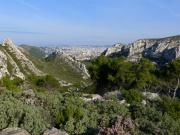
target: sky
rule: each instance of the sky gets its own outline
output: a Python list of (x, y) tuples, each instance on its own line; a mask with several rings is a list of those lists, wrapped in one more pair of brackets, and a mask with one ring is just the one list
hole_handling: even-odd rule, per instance
[(27, 44), (43, 46), (64, 45), (101, 45), (99, 46), (107, 45), (111, 45), (115, 43), (129, 43), (135, 40), (145, 38), (156, 38), (176, 35), (180, 35), (180, 0), (0, 0), (0, 41), (8, 37), (18, 44)]

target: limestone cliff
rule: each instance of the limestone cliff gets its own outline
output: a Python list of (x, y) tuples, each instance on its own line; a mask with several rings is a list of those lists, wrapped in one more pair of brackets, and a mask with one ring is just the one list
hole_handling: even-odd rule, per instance
[(41, 71), (37, 69), (33, 63), (28, 59), (12, 41), (13, 40), (7, 39), (3, 41), (2, 45), (0, 45), (0, 66), (1, 64), (0, 71), (0, 78), (1, 78), (7, 75), (13, 78), (16, 77), (18, 77), (22, 79), (25, 79), (25, 76), (29, 74), (41, 75), (42, 73)]
[(169, 62), (175, 59), (180, 57), (180, 36), (172, 36), (174, 37), (170, 37), (158, 39), (142, 39), (138, 40), (133, 43), (127, 45), (117, 44), (110, 48), (106, 49), (103, 53), (104, 55), (109, 56), (123, 56), (128, 57), (128, 59), (132, 61), (136, 61), (141, 58), (144, 57), (149, 59), (159, 64), (164, 64)]

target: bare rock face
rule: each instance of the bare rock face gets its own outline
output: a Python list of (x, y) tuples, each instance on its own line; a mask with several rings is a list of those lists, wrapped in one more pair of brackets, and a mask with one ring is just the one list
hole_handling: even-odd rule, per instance
[(9, 75), (9, 73), (7, 67), (7, 58), (5, 54), (3, 53), (5, 52), (0, 51), (0, 78), (5, 77), (3, 76)]
[(60, 58), (58, 59), (63, 59), (67, 64), (71, 65), (71, 67), (75, 69), (75, 70), (80, 72), (83, 76), (84, 79), (88, 79), (90, 76), (86, 67), (86, 65), (81, 62), (76, 60), (77, 59), (73, 59), (71, 56), (64, 54), (66, 53), (60, 52), (54, 52), (48, 56), (48, 58), (53, 59)]
[(8, 53), (13, 54), (13, 55), (20, 63), (23, 68), (27, 70), (25, 71), (28, 72), (28, 71), (34, 73), (32, 74), (40, 75), (42, 74), (40, 70), (38, 70), (32, 62), (24, 55), (12, 41), (13, 40), (8, 39), (4, 40), (3, 44), (1, 45), (5, 47)]
[(119, 51), (125, 46), (122, 44), (116, 44), (111, 47), (106, 49), (105, 52), (102, 52), (107, 56), (112, 55), (116, 55), (116, 52), (118, 55)]
[(5, 39), (7, 40), (4, 40), (2, 45), (0, 47), (0, 78), (1, 78), (7, 75), (11, 77), (12, 78), (16, 77), (20, 78), (24, 80), (25, 78), (25, 74), (29, 74), (42, 75), (42, 72), (36, 68), (34, 64), (23, 54), (20, 50), (10, 39)]
[(9, 74), (13, 79), (14, 76), (20, 78), (24, 80), (25, 78), (24, 74), (20, 71), (20, 69), (17, 64), (13, 59), (11, 56), (11, 55), (8, 54), (6, 50), (4, 50), (5, 53), (8, 58), (7, 61), (8, 61), (10, 65), (9, 66), (11, 65), (11, 69), (12, 68), (10, 72), (9, 70)]
[(28, 132), (22, 129), (18, 128), (7, 128), (3, 130), (0, 132), (0, 135), (30, 135)]
[(53, 128), (51, 129), (49, 129), (44, 132), (43, 135), (68, 135), (66, 132), (58, 130), (59, 129)]
[(173, 36), (175, 37), (170, 37), (158, 39), (146, 39), (138, 40), (133, 43), (128, 45), (116, 44), (116, 45), (112, 47), (107, 49), (103, 54), (107, 56), (123, 56), (127, 57), (130, 61), (136, 61), (142, 58), (142, 57), (147, 58), (157, 63), (158, 64), (164, 64), (170, 62), (175, 59), (180, 57), (180, 36)]

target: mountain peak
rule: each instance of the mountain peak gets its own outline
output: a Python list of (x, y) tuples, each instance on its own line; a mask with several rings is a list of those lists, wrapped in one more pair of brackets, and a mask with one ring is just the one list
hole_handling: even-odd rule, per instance
[(3, 42), (2, 46), (13, 45), (14, 47), (14, 45), (13, 41), (9, 38), (6, 38)]

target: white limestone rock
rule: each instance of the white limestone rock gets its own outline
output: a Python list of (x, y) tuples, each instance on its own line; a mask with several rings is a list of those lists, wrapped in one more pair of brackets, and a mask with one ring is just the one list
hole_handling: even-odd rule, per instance
[(26, 72), (28, 72), (28, 70), (33, 73), (37, 75), (41, 75), (42, 73), (41, 71), (37, 69), (33, 63), (24, 55), (12, 41), (11, 39), (5, 39), (3, 42), (2, 46), (3, 46), (9, 51), (7, 52), (13, 54), (16, 58), (21, 64), (21, 65), (25, 70), (26, 68)]
[(11, 63), (12, 71), (9, 71), (11, 78), (17, 77), (23, 79), (24, 81), (25, 77), (24, 75), (20, 70), (20, 69), (17, 64), (13, 59), (7, 52), (8, 51), (4, 50), (5, 53), (8, 58), (7, 60), (9, 63), (10, 65)]
[(83, 94), (81, 98), (83, 100), (86, 102), (94, 101), (101, 100), (101, 101), (104, 100), (103, 97), (97, 94)]
[(18, 128), (5, 128), (7, 129), (3, 129), (0, 133), (0, 135), (30, 135), (26, 130)]
[(143, 96), (149, 100), (154, 101), (155, 100), (159, 100), (160, 98), (160, 96), (156, 93), (146, 92), (141, 93), (143, 94)]
[(61, 131), (55, 128), (51, 128), (53, 129), (48, 129), (42, 134), (45, 135), (67, 135), (69, 134), (64, 131)]
[(142, 58), (143, 57), (147, 58), (161, 65), (161, 64), (165, 64), (177, 58), (180, 58), (180, 36), (173, 36), (175, 37), (170, 37), (158, 39), (143, 39), (135, 41), (135, 42), (128, 45), (126, 45), (118, 44), (110, 48), (106, 49), (107, 50), (103, 52), (104, 55), (109, 56), (123, 56), (127, 57), (130, 61), (136, 61)]
[(9, 73), (7, 67), (7, 58), (3, 51), (0, 50), (0, 79), (5, 76), (8, 75), (9, 75)]
[(67, 64), (71, 65), (72, 69), (73, 67), (74, 69), (82, 74), (84, 79), (86, 79), (90, 78), (90, 76), (86, 67), (86, 65), (79, 61), (78, 61), (70, 56), (65, 54), (66, 53), (60, 52), (54, 52), (47, 57), (48, 58), (52, 59), (50, 58), (57, 59), (63, 59)]

